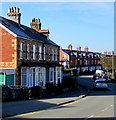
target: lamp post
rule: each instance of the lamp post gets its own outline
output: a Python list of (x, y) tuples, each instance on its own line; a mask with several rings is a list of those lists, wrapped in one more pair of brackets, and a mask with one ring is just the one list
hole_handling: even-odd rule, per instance
[(116, 78), (114, 76), (114, 50), (112, 53), (112, 79)]

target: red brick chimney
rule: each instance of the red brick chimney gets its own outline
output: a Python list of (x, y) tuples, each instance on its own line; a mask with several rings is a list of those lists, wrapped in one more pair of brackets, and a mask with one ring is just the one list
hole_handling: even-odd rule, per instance
[(77, 51), (81, 51), (81, 47), (79, 45), (75, 48), (77, 48)]
[(8, 13), (7, 14), (9, 19), (20, 24), (21, 20), (21, 16), (20, 9), (15, 7), (10, 8), (8, 9)]
[(111, 55), (111, 52), (108, 52), (108, 55)]
[(60, 48), (61, 49), (62, 49), (61, 45)]
[(106, 52), (105, 50), (104, 55), (107, 55), (107, 51)]
[(89, 49), (88, 46), (85, 46), (84, 50), (85, 50), (87, 53)]
[(70, 45), (72, 44), (68, 45), (68, 50), (72, 50), (72, 45)]
[(40, 19), (37, 19), (33, 18), (30, 23), (31, 28), (36, 29), (42, 30), (41, 29), (41, 24)]

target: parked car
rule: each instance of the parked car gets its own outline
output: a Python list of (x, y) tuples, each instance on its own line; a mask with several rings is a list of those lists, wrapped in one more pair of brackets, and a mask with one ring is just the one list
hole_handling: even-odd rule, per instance
[(102, 76), (99, 74), (94, 74), (93, 77), (94, 80), (96, 80), (100, 78)]
[(101, 77), (107, 82), (111, 82), (111, 79), (107, 76), (105, 75)]
[(95, 80), (94, 85), (95, 89), (108, 89), (108, 85), (105, 79), (97, 79), (99, 80)]

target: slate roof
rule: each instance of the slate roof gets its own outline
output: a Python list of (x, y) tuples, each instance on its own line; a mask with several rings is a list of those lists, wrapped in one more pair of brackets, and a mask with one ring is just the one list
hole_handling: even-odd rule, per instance
[(61, 49), (62, 51), (69, 55), (76, 55), (73, 53), (84, 54), (82, 53), (93, 54), (101, 54), (97, 52), (92, 52), (88, 51), (90, 52), (83, 51), (71, 50), (65, 49)]
[(61, 49), (62, 51), (69, 55), (74, 55), (74, 54), (71, 50), (65, 49)]
[(47, 44), (54, 45), (52, 46), (57, 46), (58, 48), (58, 45), (52, 41), (50, 40), (48, 40), (43, 37), (39, 34), (40, 33), (35, 30), (31, 28), (21, 24), (19, 24), (13, 21), (0, 16), (0, 23), (3, 25), (18, 36), (19, 37), (21, 37), (28, 38), (28, 39), (40, 42)]

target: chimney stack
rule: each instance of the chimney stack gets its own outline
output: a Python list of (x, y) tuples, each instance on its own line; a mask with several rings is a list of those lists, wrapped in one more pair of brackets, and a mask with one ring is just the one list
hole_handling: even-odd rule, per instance
[(38, 30), (41, 30), (41, 24), (40, 19), (37, 19), (33, 18), (30, 23), (31, 28)]
[(8, 13), (7, 14), (9, 19), (20, 24), (21, 19), (21, 15), (20, 11), (19, 13), (20, 9), (15, 7), (13, 8), (14, 7), (8, 9)]
[(85, 50), (87, 53), (89, 49), (88, 46), (85, 46), (84, 50)]
[(77, 51), (81, 51), (81, 46), (77, 45), (76, 49), (77, 47)]
[(72, 50), (72, 45), (70, 45), (72, 44), (68, 45), (68, 50)]
[(105, 50), (104, 55), (107, 55), (107, 51), (106, 52)]
[(111, 52), (108, 52), (108, 55), (111, 55)]

